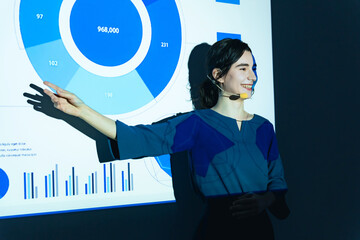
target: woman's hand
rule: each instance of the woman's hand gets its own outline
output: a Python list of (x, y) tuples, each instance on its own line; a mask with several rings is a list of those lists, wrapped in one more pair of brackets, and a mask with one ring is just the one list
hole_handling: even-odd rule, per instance
[(243, 218), (259, 215), (261, 213), (275, 201), (275, 197), (273, 193), (272, 192), (268, 192), (262, 195), (256, 194), (246, 194), (238, 198), (237, 200), (233, 201), (232, 206), (230, 206), (230, 212), (231, 210), (233, 216), (240, 219)]
[(54, 103), (54, 107), (67, 114), (72, 115), (77, 117), (81, 117), (83, 109), (87, 107), (76, 95), (61, 88), (49, 82), (45, 81), (44, 84), (47, 86), (56, 90), (56, 94), (47, 89), (44, 89), (44, 93), (48, 95), (53, 103)]
[(65, 90), (64, 90), (57, 86), (49, 82), (44, 82), (45, 85), (52, 88), (56, 90), (56, 94), (44, 88), (44, 93), (48, 95), (53, 103), (55, 108), (67, 114), (74, 116), (79, 117), (92, 126), (111, 139), (115, 139), (116, 135), (116, 126), (115, 121), (107, 117), (102, 115), (89, 107), (85, 104), (74, 94)]

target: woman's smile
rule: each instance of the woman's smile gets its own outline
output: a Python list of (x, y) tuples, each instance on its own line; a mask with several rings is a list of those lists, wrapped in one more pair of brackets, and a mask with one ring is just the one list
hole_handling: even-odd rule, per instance
[(241, 86), (247, 90), (251, 91), (252, 90), (252, 86), (254, 85), (250, 84), (241, 84)]

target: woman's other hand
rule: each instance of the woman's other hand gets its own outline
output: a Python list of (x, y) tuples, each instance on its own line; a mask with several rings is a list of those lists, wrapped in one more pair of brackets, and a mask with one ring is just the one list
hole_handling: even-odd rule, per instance
[(258, 215), (261, 213), (275, 201), (275, 197), (273, 193), (271, 192), (266, 192), (266, 193), (262, 195), (258, 194), (246, 194), (238, 198), (237, 200), (233, 201), (232, 206), (230, 206), (230, 212), (231, 210), (233, 216), (240, 219), (240, 218), (244, 218)]

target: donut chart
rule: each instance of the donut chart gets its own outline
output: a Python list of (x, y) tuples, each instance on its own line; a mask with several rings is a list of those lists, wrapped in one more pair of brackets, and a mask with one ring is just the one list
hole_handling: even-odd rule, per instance
[(154, 101), (170, 82), (177, 67), (182, 49), (182, 32), (179, 12), (175, 0), (124, 0), (120, 1), (112, 0), (55, 0), (51, 1), (39, 0), (21, 0), (19, 18), (20, 30), (24, 46), (29, 59), (36, 72), (42, 80), (51, 82), (67, 90), (74, 92), (90, 106), (99, 112), (106, 115), (125, 114), (142, 108)]

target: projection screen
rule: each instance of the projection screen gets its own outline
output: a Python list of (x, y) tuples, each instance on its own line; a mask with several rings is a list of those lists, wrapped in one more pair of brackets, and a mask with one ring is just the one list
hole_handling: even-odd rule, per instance
[(71, 123), (75, 119), (63, 117), (49, 105), (34, 106), (29, 100), (36, 102), (46, 99), (42, 96), (43, 81), (49, 81), (76, 94), (86, 103), (99, 112), (113, 119), (118, 119), (131, 125), (152, 123), (180, 112), (193, 110), (189, 90), (189, 77), (188, 64), (189, 56), (194, 47), (202, 43), (212, 44), (225, 37), (242, 39), (250, 45), (257, 62), (259, 79), (253, 98), (246, 101), (246, 110), (264, 116), (274, 123), (274, 108), (270, 1), (238, 0), (92, 0), (1, 0), (0, 5), (0, 83), (0, 218), (27, 216), (74, 211), (170, 202), (175, 201), (173, 191), (169, 156), (149, 157), (138, 159), (100, 163), (96, 142), (92, 136), (81, 131), (82, 126), (74, 127)]

